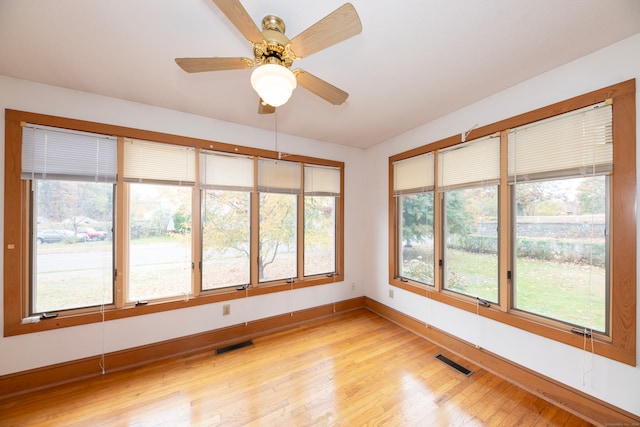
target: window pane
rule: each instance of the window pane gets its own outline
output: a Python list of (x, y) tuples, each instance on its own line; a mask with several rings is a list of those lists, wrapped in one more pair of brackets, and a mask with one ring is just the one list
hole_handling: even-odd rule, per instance
[(191, 294), (191, 274), (192, 270), (191, 251), (191, 210), (192, 188), (167, 185), (145, 184), (130, 184), (130, 216), (128, 301), (135, 301)]
[(304, 275), (307, 276), (318, 274), (329, 273), (335, 272), (335, 234), (336, 229), (335, 212), (335, 197), (329, 196), (305, 196), (305, 200)]
[(433, 192), (404, 195), (398, 197), (400, 211), (398, 229), (399, 240), (398, 244), (401, 249), (399, 253), (399, 276), (434, 286), (434, 254), (433, 225), (434, 201)]
[(498, 300), (497, 214), (498, 210), (498, 195), (497, 186), (493, 186), (450, 191), (445, 193), (445, 217), (444, 259), (445, 263), (444, 278), (444, 285), (446, 289), (494, 302)]
[(608, 228), (607, 203), (608, 181), (604, 176), (529, 183), (519, 183), (515, 185), (516, 211), (514, 305), (518, 309), (603, 332), (607, 331), (607, 245), (605, 232)]
[(296, 209), (297, 195), (274, 193), (260, 193), (259, 232), (259, 254), (258, 265), (260, 282), (297, 277), (296, 242), (296, 224), (297, 220)]
[(34, 196), (33, 219), (35, 224), (34, 249), (32, 256), (32, 313), (38, 313), (80, 308), (113, 303), (113, 252), (111, 235), (113, 212), (113, 184), (102, 183), (67, 181), (39, 180), (34, 182), (35, 192)]
[(203, 195), (203, 233), (202, 258), (203, 262), (202, 273), (202, 289), (207, 290), (224, 287), (248, 284), (250, 280), (250, 193), (237, 191), (204, 190)]

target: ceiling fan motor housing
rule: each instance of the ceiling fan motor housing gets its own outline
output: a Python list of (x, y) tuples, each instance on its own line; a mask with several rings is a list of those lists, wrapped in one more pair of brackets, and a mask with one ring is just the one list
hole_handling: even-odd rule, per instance
[(259, 43), (253, 43), (255, 60), (258, 66), (265, 64), (275, 64), (290, 68), (294, 60), (297, 59), (290, 49), (290, 40), (284, 34), (286, 28), (283, 20), (275, 15), (268, 15), (262, 19), (262, 33), (264, 40)]

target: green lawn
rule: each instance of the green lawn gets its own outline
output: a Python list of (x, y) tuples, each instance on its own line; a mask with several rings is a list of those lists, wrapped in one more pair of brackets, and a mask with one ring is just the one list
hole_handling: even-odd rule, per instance
[[(516, 285), (514, 302), (517, 309), (560, 320), (580, 326), (588, 327), (604, 332), (606, 324), (606, 304), (605, 269), (591, 266), (519, 258), (516, 263), (514, 276)], [(448, 267), (455, 267), (457, 284), (451, 285), (451, 289), (467, 294), (495, 301), (497, 294), (497, 263), (496, 256), (449, 250)]]
[[(515, 305), (518, 309), (601, 331), (605, 330), (606, 310), (605, 269), (597, 267), (528, 259), (518, 259), (514, 275), (516, 280)], [(107, 302), (112, 299), (110, 274), (78, 265), (73, 271), (57, 271), (53, 269), (42, 273), (38, 285), (37, 305), (40, 311), (56, 310), (79, 305), (100, 305), (103, 294)], [(497, 301), (497, 260), (495, 256), (449, 249), (447, 263), (449, 274), (447, 287), (452, 290), (491, 301)], [(129, 297), (133, 300), (146, 298), (150, 295), (179, 295), (189, 288), (191, 272), (170, 263), (152, 263), (143, 268), (138, 268), (132, 280), (140, 286), (134, 286)], [(39, 253), (64, 254), (71, 256), (76, 252), (104, 251), (111, 242), (90, 242), (79, 244), (48, 244), (39, 246)], [(175, 238), (157, 237), (132, 240), (131, 245), (165, 244), (176, 242)], [(217, 266), (215, 275), (221, 273), (221, 266)], [(204, 287), (215, 287), (218, 283), (210, 283)], [(230, 261), (225, 267), (229, 268), (234, 263)]]

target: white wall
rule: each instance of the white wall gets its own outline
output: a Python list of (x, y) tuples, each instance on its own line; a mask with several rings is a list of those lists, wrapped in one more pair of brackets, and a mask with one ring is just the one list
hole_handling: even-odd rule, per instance
[[(581, 350), (472, 314), (396, 288), (392, 300), (388, 294), (388, 204), (387, 184), (389, 156), (463, 132), (477, 124), (483, 126), (541, 107), (633, 78), (639, 79), (636, 84), (640, 86), (640, 33), (626, 40), (536, 77), (378, 145), (365, 152), (365, 163), (368, 230), (376, 230), (367, 234), (363, 250), (367, 251), (366, 295), (380, 302), (470, 342), (517, 363), (640, 416), (640, 367), (632, 367), (595, 355), (591, 372), (587, 372), (591, 365), (591, 355)], [(640, 106), (636, 106), (638, 113), (637, 123), (640, 132)]]
[[(201, 332), (247, 321), (352, 298), (363, 295), (362, 249), (361, 244), (365, 234), (361, 218), (365, 216), (363, 194), (363, 150), (286, 135), (279, 135), (278, 144), (279, 151), (345, 161), (345, 281), (338, 283), (231, 301), (231, 315), (222, 317), (222, 303), (218, 303), (95, 324), (11, 337), (0, 337), (0, 375), (16, 372), (77, 359), (143, 345)], [(124, 126), (266, 149), (274, 149), (274, 133), (270, 132), (160, 108), (0, 76), (0, 129), (4, 129), (4, 108), (13, 109)], [(0, 152), (2, 168), (0, 188), (4, 188), (4, 130), (0, 134)], [(0, 234), (4, 242), (4, 219), (2, 219)], [(0, 325), (3, 320), (3, 305), (0, 301)], [(4, 206), (0, 206), (0, 217), (4, 211)]]

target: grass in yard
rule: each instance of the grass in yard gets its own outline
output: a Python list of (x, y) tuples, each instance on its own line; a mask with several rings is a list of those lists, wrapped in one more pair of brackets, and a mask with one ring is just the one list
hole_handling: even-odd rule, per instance
[[(87, 260), (93, 252), (105, 252), (110, 261), (111, 241), (73, 244), (46, 244), (38, 246), (38, 256), (42, 258), (38, 270), (35, 312), (50, 312), (81, 307), (86, 307), (112, 303), (113, 297), (112, 272), (110, 267), (105, 268), (99, 263), (88, 264)], [(135, 301), (169, 297), (181, 297), (191, 292), (192, 273), (190, 257), (190, 251), (179, 236), (159, 236), (157, 237), (131, 240), (132, 257), (130, 261), (128, 277), (127, 301)], [(241, 256), (227, 256), (215, 259), (205, 259), (203, 263), (203, 290), (242, 285), (249, 282), (247, 259)], [(295, 255), (282, 253), (265, 270), (267, 277), (289, 277), (282, 271), (289, 271), (295, 263)], [(318, 271), (329, 268), (331, 259), (325, 254), (316, 254), (308, 259), (305, 267)], [(61, 259), (74, 261), (61, 263), (54, 261)]]
[(497, 302), (498, 298), (498, 261), (496, 255), (482, 254), (476, 254), (469, 252), (448, 249), (446, 264), (448, 274), (446, 288), (458, 292), (478, 297), (493, 302)]
[(34, 302), (35, 307), (34, 312), (49, 312), (73, 308), (97, 306), (103, 304), (111, 304), (113, 300), (113, 290), (110, 270), (106, 275), (98, 271), (82, 271), (73, 271), (51, 272), (40, 275)]
[(518, 309), (558, 319), (580, 326), (588, 327), (600, 331), (606, 331), (606, 300), (605, 269), (586, 265), (553, 263), (519, 258), (517, 262), (516, 269), (516, 281), (515, 304)]
[[(602, 331), (606, 330), (606, 308), (605, 269), (597, 267), (573, 264), (518, 258), (514, 274), (516, 286), (514, 302), (517, 309)], [(111, 273), (79, 265), (72, 270), (56, 271), (60, 267), (54, 264), (56, 268), (38, 273), (36, 312), (54, 311), (77, 307), (98, 305), (112, 301)], [(454, 250), (448, 250), (447, 269), (455, 274), (453, 278), (449, 273), (447, 289), (495, 302), (497, 298), (497, 259), (495, 255), (480, 254)], [(179, 296), (191, 290), (191, 268), (183, 264), (168, 262), (155, 256), (143, 265), (136, 265), (131, 273), (129, 295), (131, 301), (167, 296)], [(246, 280), (246, 259), (224, 259), (216, 263), (205, 262), (205, 272), (204, 289), (210, 289), (231, 284), (243, 284)], [(38, 249), (39, 255), (57, 255), (64, 254), (74, 258), (80, 252), (104, 251), (111, 242), (90, 242), (79, 244), (65, 244), (41, 245)], [(155, 238), (133, 240), (132, 244), (142, 248), (146, 244), (155, 255), (160, 255), (159, 249), (169, 247), (177, 242), (174, 238)], [(269, 274), (278, 274), (278, 269), (287, 268), (289, 262), (284, 258), (271, 265)], [(322, 263), (323, 259), (319, 256), (312, 261)]]
[[(593, 266), (518, 258), (514, 275), (516, 284), (514, 305), (517, 309), (600, 331), (606, 331), (606, 306), (605, 269)], [(495, 300), (486, 296), (497, 295), (497, 261), (495, 256), (461, 251), (450, 250), (448, 263), (450, 270), (454, 265), (457, 281), (450, 288), (456, 291), (490, 300)]]

